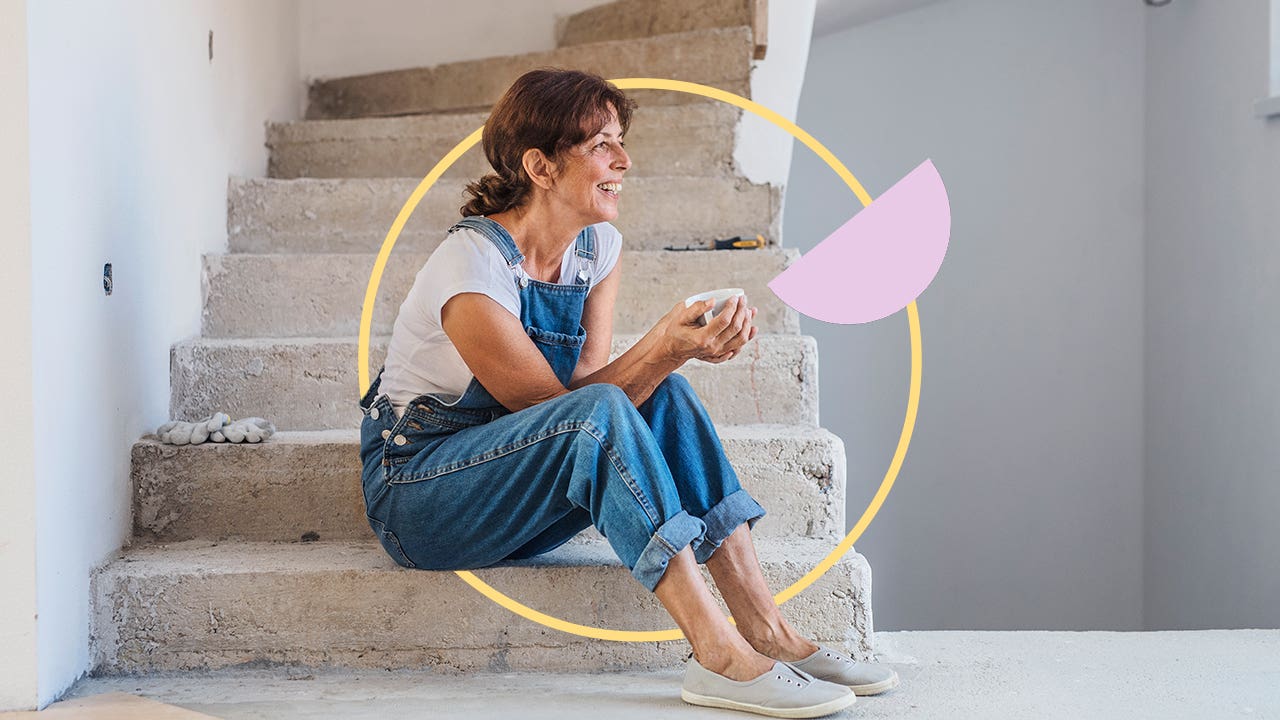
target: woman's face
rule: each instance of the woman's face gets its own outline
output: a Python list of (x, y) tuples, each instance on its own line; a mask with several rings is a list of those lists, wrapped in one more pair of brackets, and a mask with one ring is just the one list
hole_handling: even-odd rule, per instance
[(582, 226), (615, 220), (618, 214), (618, 201), (624, 174), (632, 164), (623, 144), (621, 127), (615, 115), (597, 134), (566, 151), (558, 174), (552, 186), (552, 192), (566, 212), (574, 213)]

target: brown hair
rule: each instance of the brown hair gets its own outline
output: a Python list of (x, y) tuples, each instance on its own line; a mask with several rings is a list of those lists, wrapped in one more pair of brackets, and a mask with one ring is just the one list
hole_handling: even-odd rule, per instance
[(495, 171), (467, 185), (465, 191), (469, 199), (459, 210), (463, 216), (500, 213), (523, 204), (533, 184), (524, 169), (522, 159), (527, 150), (536, 148), (553, 160), (559, 159), (564, 151), (588, 139), (600, 131), (615, 112), (623, 133), (627, 131), (635, 105), (623, 92), (598, 75), (572, 70), (546, 68), (528, 72), (517, 79), (495, 105), (483, 129), (482, 144), (486, 158)]

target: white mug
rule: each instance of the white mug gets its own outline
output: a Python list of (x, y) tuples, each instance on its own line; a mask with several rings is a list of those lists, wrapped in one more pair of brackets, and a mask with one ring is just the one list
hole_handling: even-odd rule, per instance
[(697, 303), (712, 299), (716, 301), (712, 308), (698, 319), (698, 324), (704, 326), (713, 318), (722, 311), (729, 300), (737, 296), (745, 296), (745, 291), (740, 288), (725, 288), (696, 294), (685, 299), (685, 307), (689, 307)]

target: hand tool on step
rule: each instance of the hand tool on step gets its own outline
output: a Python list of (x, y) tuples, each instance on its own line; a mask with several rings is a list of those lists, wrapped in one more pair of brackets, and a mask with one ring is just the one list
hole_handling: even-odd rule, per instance
[(687, 245), (682, 247), (672, 246), (665, 247), (666, 250), (677, 251), (698, 251), (721, 250), (756, 249), (765, 247), (767, 243), (762, 234), (752, 238), (744, 236), (713, 240), (708, 243), (698, 243)]

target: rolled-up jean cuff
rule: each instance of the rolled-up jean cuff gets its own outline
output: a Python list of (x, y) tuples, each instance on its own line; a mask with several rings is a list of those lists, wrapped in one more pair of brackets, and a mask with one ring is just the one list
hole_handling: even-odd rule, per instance
[(694, 555), (697, 563), (705, 563), (714, 553), (726, 538), (742, 524), (747, 522), (749, 528), (754, 526), (757, 521), (766, 514), (765, 510), (745, 489), (740, 489), (725, 497), (708, 511), (702, 518), (707, 530), (701, 542), (694, 546)]
[(657, 528), (631, 570), (633, 576), (652, 593), (663, 576), (671, 558), (686, 546), (697, 543), (705, 535), (706, 527), (702, 521), (681, 510)]

